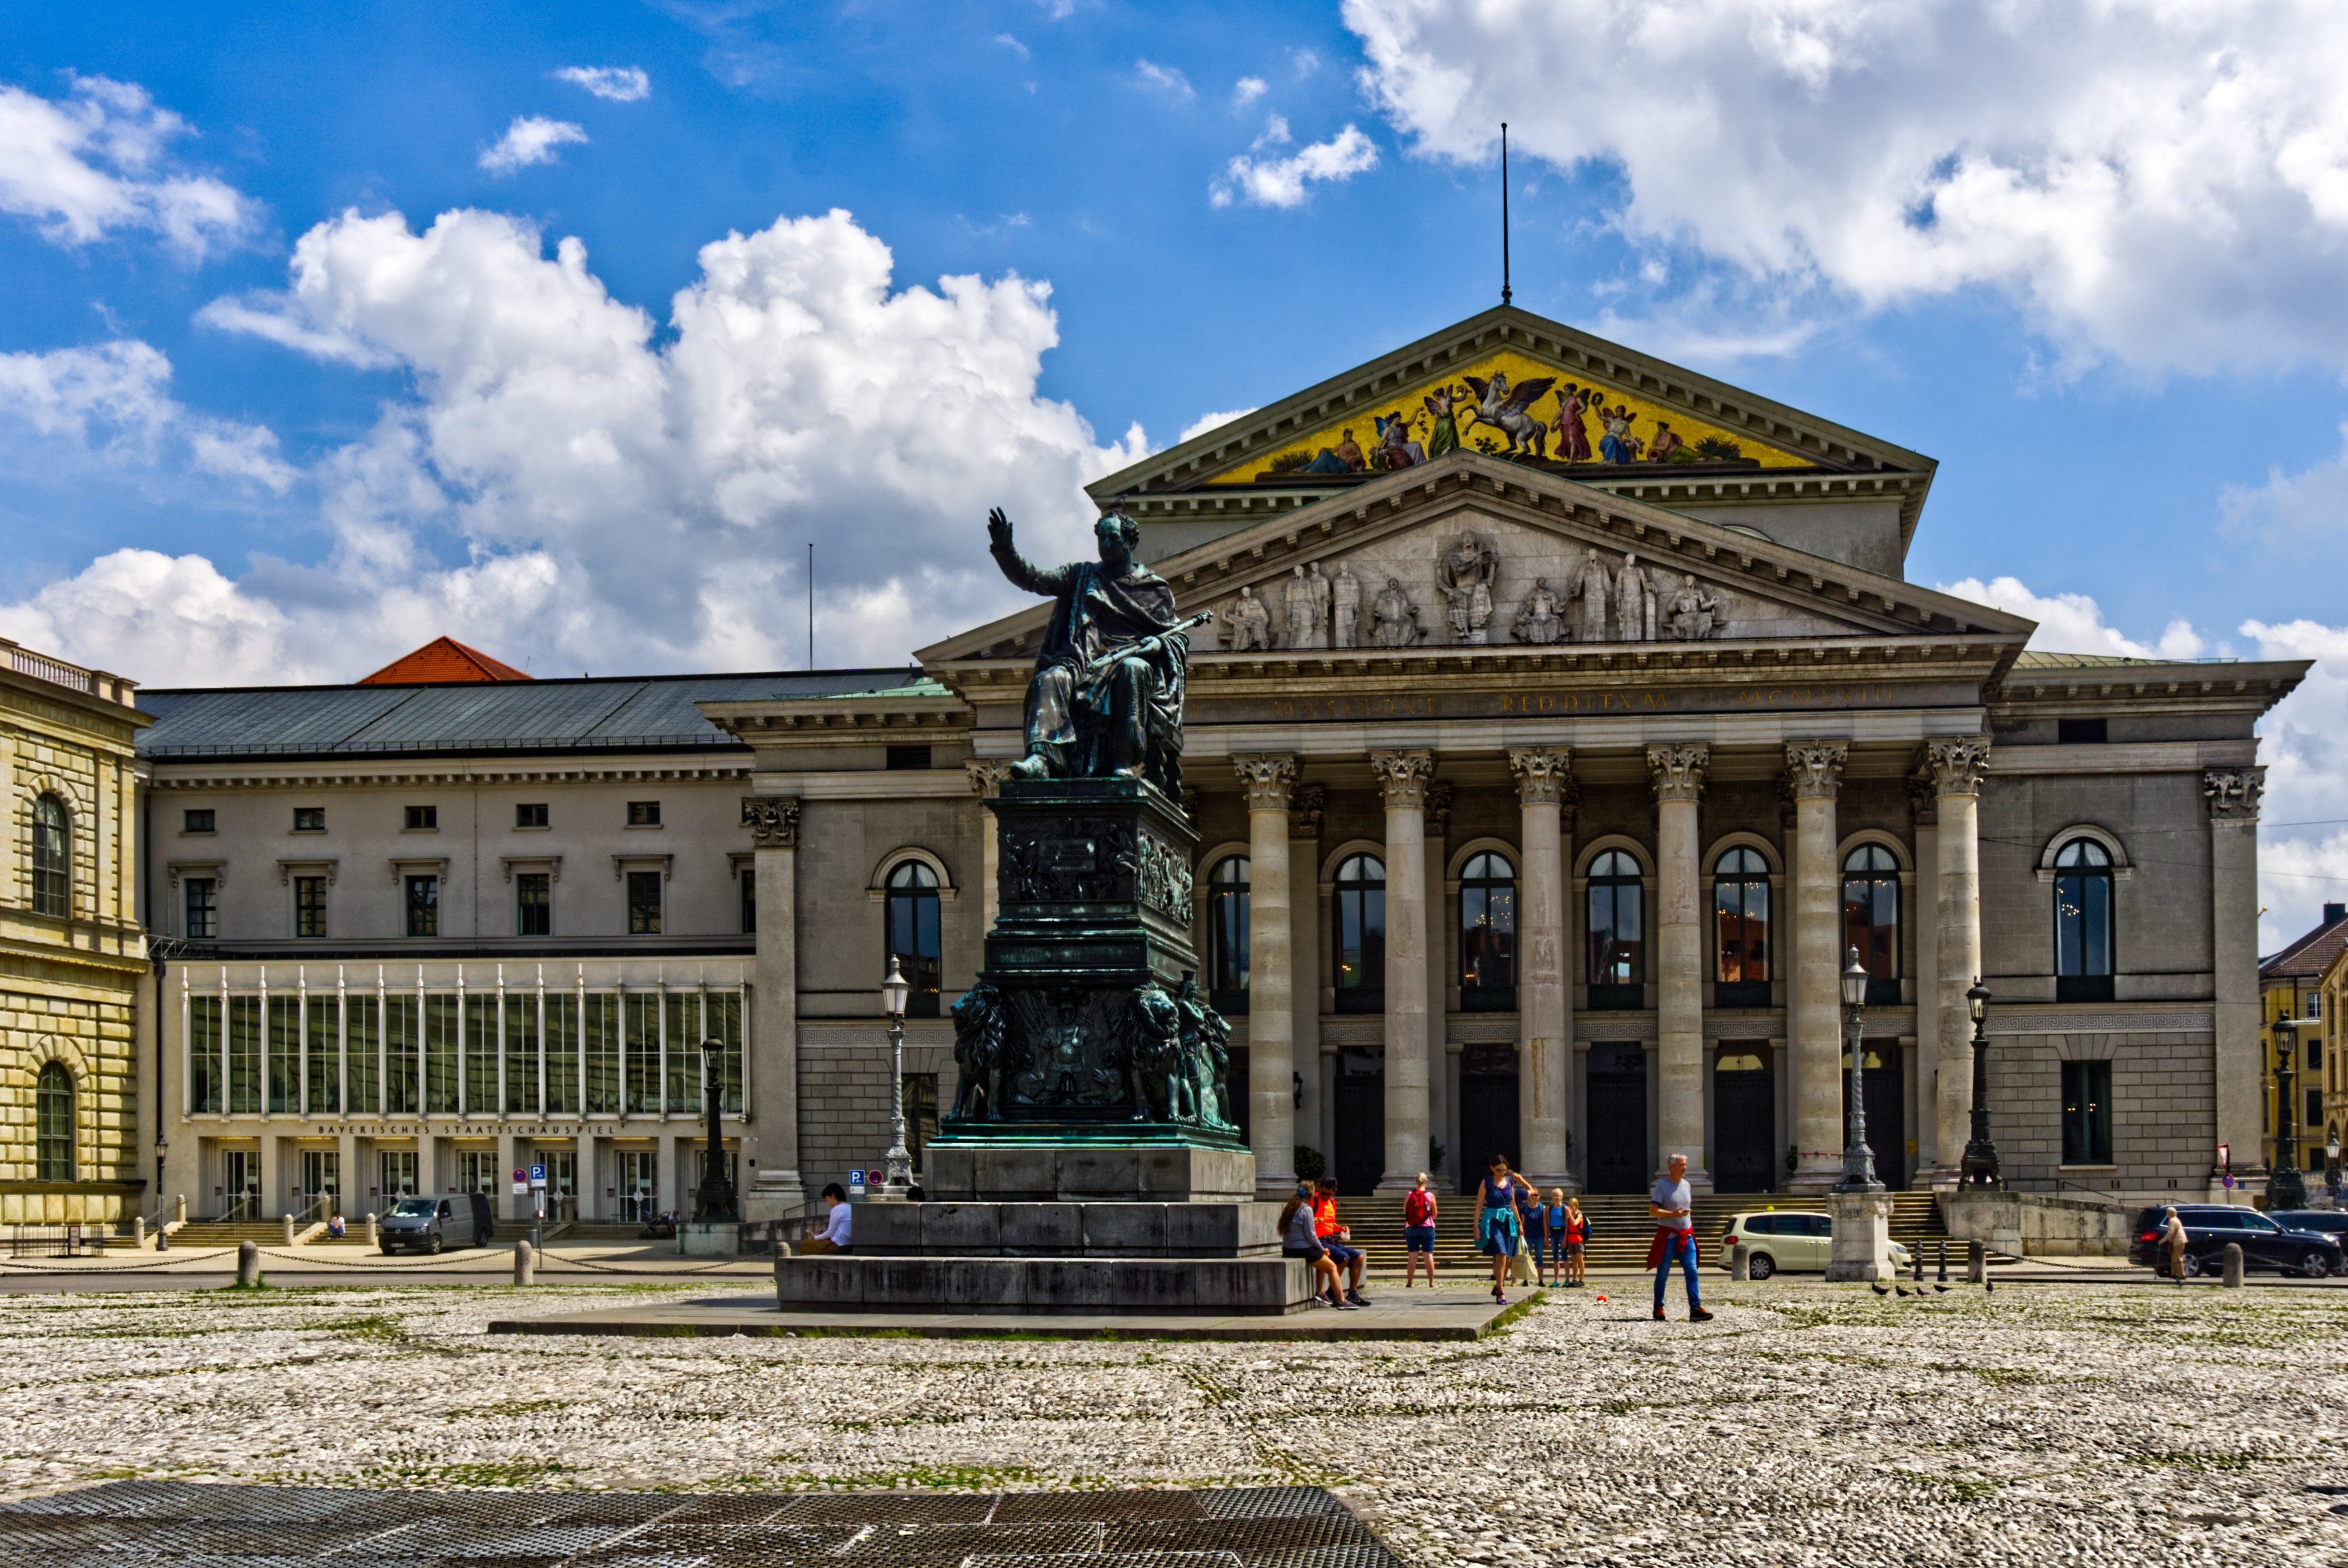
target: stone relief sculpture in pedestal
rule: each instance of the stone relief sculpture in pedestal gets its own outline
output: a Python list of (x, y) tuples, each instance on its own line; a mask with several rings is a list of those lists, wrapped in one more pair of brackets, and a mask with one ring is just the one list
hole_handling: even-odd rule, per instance
[(1626, 554), (1623, 564), (1617, 576), (1615, 599), (1618, 620), (1618, 641), (1629, 641), (1649, 640), (1653, 635), (1653, 620), (1651, 601), (1653, 595), (1644, 569), (1638, 566), (1635, 554)]
[(1588, 644), (1606, 641), (1607, 602), (1613, 584), (1594, 548), (1588, 550), (1568, 581), (1568, 595), (1582, 600), (1578, 640)]
[(1566, 632), (1563, 617), (1564, 606), (1560, 597), (1549, 588), (1547, 579), (1539, 577), (1515, 613), (1511, 634), (1516, 641), (1544, 646), (1559, 643)]
[(1491, 585), (1497, 577), (1498, 555), (1496, 548), (1472, 533), (1464, 531), (1437, 562), (1437, 579), (1448, 600), (1448, 615), (1456, 642), (1466, 645), (1487, 644), (1492, 607)]
[(1225, 613), (1231, 627), (1229, 651), (1233, 652), (1268, 649), (1271, 645), (1269, 614), (1262, 601), (1255, 598), (1251, 588), (1241, 587), (1239, 598), (1229, 606)]
[(1329, 626), (1333, 590), (1330, 579), (1323, 574), (1318, 561), (1308, 562), (1304, 580), (1313, 600), (1313, 616), (1310, 647), (1324, 650), (1330, 646)]
[(1681, 585), (1671, 594), (1669, 620), (1672, 634), (1676, 640), (1695, 641), (1708, 639), (1714, 632), (1718, 601), (1699, 589), (1693, 575), (1684, 575)]
[(1346, 564), (1341, 563), (1332, 582), (1333, 624), (1333, 648), (1350, 649), (1356, 645), (1356, 630), (1363, 598), (1361, 580), (1353, 575)]
[(1420, 610), (1405, 591), (1398, 578), (1389, 578), (1388, 587), (1378, 594), (1373, 604), (1374, 621), (1373, 642), (1377, 646), (1394, 648), (1416, 646), (1424, 640), (1426, 633), (1418, 620)]
[(1293, 576), (1284, 588), (1285, 633), (1281, 646), (1290, 650), (1307, 650), (1314, 646), (1313, 635), (1316, 607), (1312, 588), (1306, 580), (1303, 567), (1292, 568)]

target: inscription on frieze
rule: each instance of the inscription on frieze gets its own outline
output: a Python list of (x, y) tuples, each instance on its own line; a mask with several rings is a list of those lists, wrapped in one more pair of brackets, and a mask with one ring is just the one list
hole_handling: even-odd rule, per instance
[(1884, 682), (1788, 681), (1766, 684), (1696, 687), (1623, 682), (1478, 691), (1374, 694), (1287, 694), (1260, 697), (1194, 697), (1190, 717), (1193, 723), (1351, 723), (1530, 716), (1609, 718), (1674, 713), (1970, 705), (1980, 701), (1978, 684), (1961, 681), (1891, 682)]

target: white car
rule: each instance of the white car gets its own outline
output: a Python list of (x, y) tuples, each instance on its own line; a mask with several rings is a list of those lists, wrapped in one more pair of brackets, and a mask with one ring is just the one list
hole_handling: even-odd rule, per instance
[[(1825, 1271), (1832, 1256), (1832, 1216), (1813, 1211), (1776, 1210), (1742, 1213), (1732, 1217), (1719, 1245), (1719, 1266), (1729, 1267), (1732, 1250), (1740, 1239), (1747, 1245), (1750, 1278), (1762, 1281), (1782, 1271)], [(1895, 1269), (1905, 1273), (1911, 1266), (1911, 1254), (1901, 1243), (1890, 1242), (1890, 1259)]]

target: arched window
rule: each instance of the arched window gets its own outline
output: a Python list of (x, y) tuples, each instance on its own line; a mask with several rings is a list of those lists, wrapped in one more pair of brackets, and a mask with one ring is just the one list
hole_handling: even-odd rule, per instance
[(2112, 862), (2106, 849), (2094, 839), (2080, 838), (2065, 845), (2055, 856), (2054, 907), (2057, 1001), (2107, 1001), (2113, 999)]
[(911, 987), (905, 1012), (911, 1017), (936, 1017), (940, 1015), (941, 955), (939, 878), (927, 863), (910, 859), (897, 866), (888, 876), (886, 903), (888, 955), (899, 960), (902, 976)]
[(32, 830), (33, 910), (39, 915), (63, 918), (69, 915), (70, 823), (65, 805), (54, 794), (43, 794), (35, 803)]
[(1869, 1006), (1892, 1006), (1900, 1002), (1900, 880), (1897, 863), (1889, 848), (1869, 843), (1853, 849), (1843, 862), (1844, 950), (1856, 948), (1870, 977), (1867, 999)]
[(1207, 917), (1211, 1006), (1227, 1016), (1247, 1012), (1251, 905), (1250, 898), (1250, 859), (1234, 854), (1218, 862), (1208, 876)]
[(1354, 855), (1340, 865), (1335, 880), (1335, 1006), (1338, 1012), (1381, 1012), (1384, 1008), (1385, 917), (1385, 882), (1384, 863), (1371, 855)]
[(1515, 950), (1517, 886), (1513, 866), (1498, 854), (1480, 853), (1468, 859), (1460, 880), (1460, 982), (1463, 1011), (1513, 1011), (1518, 1005)]
[(1767, 1007), (1770, 1003), (1769, 968), (1770, 891), (1768, 865), (1759, 852), (1748, 846), (1726, 850), (1715, 864), (1716, 960), (1715, 1005), (1721, 1007)]
[(70, 1074), (63, 1064), (53, 1061), (44, 1065), (36, 1080), (36, 1179), (43, 1182), (71, 1182), (76, 1180), (75, 1121), (74, 1089)]
[(1588, 987), (1591, 1009), (1635, 1009), (1643, 1005), (1643, 890), (1638, 862), (1624, 851), (1612, 850), (1600, 855), (1591, 865), (1588, 879)]

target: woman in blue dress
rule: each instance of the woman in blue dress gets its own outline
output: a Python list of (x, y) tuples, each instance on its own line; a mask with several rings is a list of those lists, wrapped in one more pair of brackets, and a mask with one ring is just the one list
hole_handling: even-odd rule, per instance
[(1492, 1294), (1496, 1302), (1506, 1305), (1505, 1288), (1509, 1265), (1521, 1245), (1517, 1207), (1526, 1190), (1522, 1180), (1511, 1172), (1505, 1155), (1495, 1154), (1489, 1162), (1488, 1174), (1479, 1187), (1478, 1249), (1494, 1258)]

